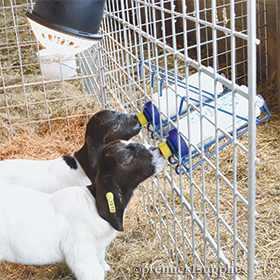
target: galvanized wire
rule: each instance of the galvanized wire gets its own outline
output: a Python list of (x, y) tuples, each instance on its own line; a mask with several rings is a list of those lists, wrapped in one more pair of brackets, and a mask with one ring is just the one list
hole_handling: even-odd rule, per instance
[[(216, 7), (216, 1), (196, 1), (192, 4), (183, 2), (147, 1), (136, 0), (132, 1), (120, 1), (108, 1), (103, 28), (105, 36), (102, 46), (103, 56), (105, 63), (104, 74), (109, 107), (120, 108), (125, 111), (142, 112), (145, 102), (158, 98), (156, 102), (160, 115), (167, 120), (166, 128), (161, 118), (158, 126), (157, 137), (143, 130), (143, 141), (156, 143), (165, 141), (165, 132), (176, 126), (179, 135), (186, 139), (190, 150), (198, 150), (193, 144), (190, 128), (191, 123), (188, 117), (189, 138), (182, 134), (180, 123), (175, 121), (181, 118), (177, 109), (175, 119), (171, 116), (169, 107), (164, 111), (158, 93), (162, 85), (168, 93), (174, 90), (176, 98), (175, 105), (178, 109), (180, 95), (176, 95), (179, 89), (178, 80), (183, 75), (186, 86), (185, 93), (187, 108), (187, 116), (192, 114), (190, 103), (188, 81), (193, 73), (198, 72), (199, 107), (203, 108), (202, 93), (202, 73), (210, 76), (214, 80), (215, 144), (215, 161), (209, 160), (203, 142), (205, 119), (212, 123), (204, 114), (202, 110), (195, 108), (200, 115), (200, 128), (201, 145), (199, 150), (202, 166), (197, 170), (192, 168), (196, 161), (190, 157), (188, 172), (182, 164), (184, 160), (180, 155), (181, 148), (180, 141), (178, 150), (179, 174), (176, 173), (172, 164), (166, 167), (163, 178), (157, 177), (143, 184), (142, 193), (143, 204), (169, 258), (172, 265), (177, 268), (183, 265), (185, 269), (184, 279), (197, 279), (203, 276), (193, 272), (202, 269), (204, 279), (223, 278), (226, 270), (227, 277), (239, 280), (239, 274), (234, 272), (238, 267), (246, 265), (247, 259), (240, 263), (240, 254), (250, 255), (251, 248), (243, 237), (239, 237), (240, 223), (238, 216), (241, 207), (239, 201), (243, 202), (242, 207), (247, 207), (252, 203), (247, 201), (248, 196), (240, 192), (238, 178), (239, 152), (249, 155), (254, 145), (249, 147), (237, 138), (235, 94), (240, 94), (249, 99), (248, 89), (240, 86), (250, 81), (248, 71), (247, 50), (259, 43), (256, 37), (248, 37), (251, 31), (246, 12), (248, 8), (248, 1), (223, 1), (222, 5)], [(231, 90), (233, 106), (232, 119), (233, 134), (231, 136), (219, 126), (217, 83), (221, 83)], [(220, 143), (217, 135), (222, 131), (233, 142), (230, 146), (232, 174), (231, 178), (224, 174), (222, 158), (219, 151)], [(232, 192), (231, 211), (231, 220), (223, 210), (225, 188)], [(209, 167), (214, 172), (215, 188), (215, 198), (208, 196)], [(212, 216), (209, 221), (209, 211), (215, 215), (215, 235), (212, 226)], [(171, 71), (175, 89), (171, 89), (168, 80)], [(210, 269), (213, 264), (219, 271), (215, 276)], [(223, 241), (225, 232), (230, 237), (227, 244)], [(203, 207), (198, 211), (197, 200)], [(230, 246), (230, 254), (224, 247)], [(214, 71), (209, 70), (207, 66), (213, 67)], [(150, 127), (155, 127), (154, 119)], [(213, 253), (216, 257), (212, 258)]]
[[(71, 120), (79, 116), (90, 116), (92, 112), (89, 96), (97, 99), (101, 107), (114, 109), (119, 111), (139, 113), (143, 111), (146, 102), (151, 101), (157, 106), (161, 117), (157, 132), (155, 121), (150, 124), (153, 134), (144, 126), (138, 140), (156, 144), (166, 141), (166, 132), (175, 127), (186, 142), (190, 152), (198, 153), (198, 158), (189, 158), (187, 171), (185, 160), (181, 155), (182, 148), (179, 141), (177, 167), (169, 162), (163, 173), (142, 184), (141, 195), (143, 206), (168, 257), (172, 266), (177, 269), (184, 268), (178, 276), (184, 279), (223, 279), (228, 278), (239, 279), (239, 274), (234, 272), (238, 268), (243, 268), (242, 277), (254, 278), (254, 270), (255, 168), (255, 118), (254, 114), (256, 73), (256, 44), (260, 43), (258, 50), (258, 63), (265, 61), (259, 69), (258, 77), (267, 77), (267, 40), (265, 3), (257, 14), (258, 27), (253, 15), (256, 8), (255, 1), (237, 0), (210, 1), (118, 0), (108, 1), (101, 28), (104, 36), (102, 43), (74, 57), (78, 66), (77, 76), (65, 79), (44, 77), (41, 71), (41, 62), (37, 55), (41, 48), (32, 33), (23, 12), (34, 5), (32, 1), (3, 1), (0, 10), (0, 73), (2, 81), (0, 88), (1, 98), (5, 98), (0, 112), (5, 112), (9, 134), (14, 136), (18, 127), (27, 124), (30, 135), (40, 123), (46, 123), (50, 132), (54, 121), (63, 120), (68, 124), (70, 134)], [(218, 115), (219, 83), (230, 90), (233, 106), (232, 117), (232, 134), (220, 127)], [(238, 93), (249, 101), (249, 131), (242, 139), (238, 138), (236, 123), (237, 119), (235, 100)], [(210, 120), (203, 110), (203, 74), (213, 79), (213, 105), (214, 119)], [(13, 120), (13, 106), (7, 97), (20, 88), (24, 102), (17, 107), (26, 112), (26, 118), (19, 122)], [(66, 84), (79, 82), (81, 91), (77, 98), (83, 110), (77, 113), (70, 112), (68, 104), (73, 99), (67, 91)], [(178, 110), (182, 97), (179, 93), (181, 83), (186, 84), (183, 93), (185, 99), (188, 137), (182, 133), (184, 129), (178, 121), (182, 117)], [(203, 135), (207, 124), (215, 127), (215, 140), (212, 146), (208, 147), (215, 155), (208, 159), (208, 150), (204, 148)], [(199, 113), (200, 149), (193, 142), (191, 116), (193, 112)], [(198, 78), (198, 99), (199, 107), (194, 107), (191, 98), (191, 78), (195, 73)], [(31, 109), (35, 102), (45, 105), (44, 119), (33, 119)], [(30, 99), (30, 88), (40, 85), (44, 100), (38, 102)], [(48, 86), (57, 84), (62, 90), (62, 97), (50, 100)], [(244, 167), (249, 173), (245, 190), (243, 181), (239, 179), (240, 158), (244, 158)], [(61, 102), (64, 112), (63, 116), (53, 116), (49, 105)], [(175, 116), (171, 115), (171, 104), (164, 110), (164, 102), (169, 103), (168, 94), (174, 94), (176, 111)], [(220, 151), (221, 142), (217, 136), (221, 134), (232, 143)], [(20, 78), (16, 83), (11, 83), (6, 76), (17, 74)], [(30, 81), (26, 68), (40, 78), (35, 81)], [(240, 211), (248, 213), (248, 220), (240, 221)], [(164, 100), (160, 98), (161, 86), (167, 93)], [(200, 158), (201, 165), (193, 169)], [(246, 228), (244, 237), (241, 227)], [(260, 40), (256, 38), (256, 27)]]

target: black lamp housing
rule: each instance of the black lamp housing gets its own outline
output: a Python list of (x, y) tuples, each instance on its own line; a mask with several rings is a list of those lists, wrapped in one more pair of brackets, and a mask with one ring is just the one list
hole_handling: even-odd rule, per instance
[(104, 10), (105, 0), (66, 0), (57, 1), (53, 0), (37, 0), (34, 9), (26, 12), (26, 16), (32, 20), (44, 26), (59, 32), (72, 36), (88, 40), (100, 41), (103, 37), (99, 32)]

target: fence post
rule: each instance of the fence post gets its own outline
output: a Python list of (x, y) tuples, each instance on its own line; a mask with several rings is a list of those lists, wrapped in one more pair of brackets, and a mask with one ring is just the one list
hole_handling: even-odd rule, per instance
[(249, 99), (249, 105), (248, 141), (248, 148), (249, 152), (248, 159), (248, 280), (254, 280), (255, 247), (255, 203), (256, 181), (256, 126), (255, 109), (256, 87), (256, 0), (248, 0), (248, 23), (247, 21), (248, 29), (248, 46), (247, 50), (248, 54), (248, 77)]
[(100, 43), (98, 43), (98, 48), (97, 46), (98, 52), (98, 63), (100, 83), (100, 92), (102, 104), (105, 107), (103, 108), (107, 108), (108, 107), (106, 93), (105, 88), (104, 73), (104, 69), (102, 57), (102, 48)]

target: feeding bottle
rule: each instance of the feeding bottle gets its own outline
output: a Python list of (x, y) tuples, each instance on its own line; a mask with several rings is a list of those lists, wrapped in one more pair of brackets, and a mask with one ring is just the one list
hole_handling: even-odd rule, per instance
[[(178, 126), (182, 135), (179, 135), (181, 150), (181, 157), (186, 157), (190, 153), (187, 141), (183, 138), (189, 139), (192, 145), (196, 146), (197, 149), (202, 149), (201, 136), (202, 131), (202, 139), (204, 146), (208, 146), (215, 142), (215, 111), (214, 102), (212, 102), (201, 108), (201, 113), (194, 111), (188, 116), (186, 116), (178, 121), (179, 125), (169, 131), (165, 142), (160, 145), (159, 147), (164, 155), (170, 156), (174, 152), (178, 153), (179, 149), (178, 131), (177, 130)], [(217, 134), (218, 139), (224, 135), (223, 131), (229, 133), (231, 133), (233, 129), (233, 115), (232, 92), (229, 92), (217, 99), (217, 125), (218, 129)], [(240, 128), (248, 123), (248, 99), (247, 99), (236, 92), (234, 100), (235, 102), (235, 115), (236, 113), (235, 126), (236, 129)], [(256, 118), (260, 115), (264, 100), (260, 96), (256, 96)], [(190, 118), (189, 122), (190, 124), (190, 137), (188, 133), (188, 118)]]
[[(169, 116), (171, 117), (176, 116), (177, 112), (185, 113), (187, 110), (187, 103), (182, 100), (186, 95), (186, 83), (178, 80), (176, 92), (175, 84), (169, 85), (168, 89), (163, 89), (159, 92), (154, 93), (152, 98), (153, 102), (150, 101), (145, 103), (145, 107), (142, 113), (139, 114), (139, 120), (142, 125), (146, 125), (148, 123), (153, 123), (153, 119), (156, 126), (160, 123), (160, 118), (159, 107), (162, 114), (162, 121), (166, 120), (165, 114), (167, 116), (169, 110)], [(202, 102), (208, 102), (214, 98), (214, 79), (201, 71), (200, 77), (202, 94)], [(199, 74), (198, 72), (188, 77), (188, 82), (189, 86), (188, 91), (189, 99), (195, 107), (199, 105)], [(218, 94), (222, 93), (223, 89), (223, 85), (218, 82), (216, 87)], [(213, 68), (209, 66), (207, 69), (213, 72)], [(177, 107), (176, 104), (176, 97), (177, 99)]]

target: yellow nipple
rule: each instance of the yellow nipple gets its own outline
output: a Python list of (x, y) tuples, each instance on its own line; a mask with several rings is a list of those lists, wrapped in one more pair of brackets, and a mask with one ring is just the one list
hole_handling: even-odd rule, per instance
[(170, 157), (172, 154), (172, 153), (166, 142), (164, 142), (160, 144), (159, 143), (158, 147), (160, 150), (163, 156), (166, 158)]
[(139, 121), (142, 126), (149, 124), (148, 123), (148, 122), (143, 112), (140, 112), (137, 116)]

